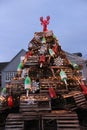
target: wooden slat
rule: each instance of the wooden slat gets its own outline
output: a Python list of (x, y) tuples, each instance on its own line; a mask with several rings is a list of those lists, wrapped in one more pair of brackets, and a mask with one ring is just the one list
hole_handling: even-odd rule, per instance
[(57, 130), (80, 130), (80, 127), (77, 114), (74, 112), (68, 112), (62, 113), (63, 112), (59, 113), (54, 113), (46, 114), (42, 116), (42, 130), (45, 130), (44, 126), (45, 128), (45, 124), (44, 124), (46, 121), (47, 119), (47, 122), (52, 122), (50, 121), (56, 120), (56, 124)]
[(15, 130), (13, 129), (18, 130), (23, 130), (24, 126), (24, 123), (22, 115), (16, 113), (12, 114), (12, 113), (8, 115), (6, 120), (5, 129), (6, 130)]
[(74, 129), (75, 130), (79, 129), (80, 130), (80, 128), (77, 114), (75, 113), (67, 113), (69, 114), (64, 114), (59, 116), (57, 120), (57, 127), (59, 130), (62, 129), (67, 129), (65, 130), (69, 129), (67, 130), (71, 129), (69, 130)]
[(24, 128), (5, 128), (5, 130), (24, 130)]
[[(80, 128), (75, 128), (77, 129), (73, 128), (59, 128), (56, 130), (80, 130)], [(85, 128), (85, 130), (86, 130), (86, 129)]]
[(85, 97), (83, 93), (78, 93), (80, 94), (74, 95), (74, 98), (77, 108), (81, 107), (79, 108), (83, 107), (81, 108), (87, 108), (87, 102)]
[[(51, 104), (48, 94), (47, 96), (45, 95), (38, 95), (38, 98), (37, 95), (30, 95), (30, 98), (29, 97), (27, 100), (25, 96), (21, 96), (20, 103), (20, 112), (24, 112), (37, 111), (50, 111), (51, 109)], [(28, 99), (32, 99), (30, 100)]]

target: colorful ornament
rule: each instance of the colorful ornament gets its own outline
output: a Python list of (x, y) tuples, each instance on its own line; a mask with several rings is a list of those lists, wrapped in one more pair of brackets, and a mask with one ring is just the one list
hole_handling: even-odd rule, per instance
[(1, 92), (2, 97), (3, 96), (6, 96), (6, 87), (4, 87)]
[(7, 100), (8, 101), (8, 105), (9, 107), (13, 107), (13, 100), (12, 96), (9, 96)]
[(35, 81), (37, 80), (32, 80), (32, 86), (31, 90), (32, 88), (32, 93), (35, 93), (38, 89), (39, 91), (39, 82)]
[(84, 94), (87, 95), (87, 87), (83, 81), (82, 80), (80, 85)]
[(31, 89), (31, 80), (29, 76), (26, 76), (24, 83), (25, 85), (25, 89)]
[(63, 65), (63, 58), (62, 60), (60, 56), (54, 59), (54, 65), (59, 66)]
[(65, 81), (65, 83), (67, 87), (67, 83), (66, 79), (67, 81), (67, 76), (65, 72), (61, 69), (60, 74), (61, 79), (64, 83)]
[(29, 76), (26, 76), (24, 83), (25, 85), (26, 92), (26, 96), (27, 98), (29, 94), (29, 90), (31, 89), (31, 80)]
[(46, 43), (46, 39), (47, 38), (43, 37), (41, 43), (43, 43), (41, 44)]
[(25, 58), (27, 59), (31, 56), (33, 55), (33, 51), (31, 50), (30, 50), (26, 53)]
[(75, 63), (71, 63), (73, 67), (73, 68), (78, 69), (78, 65)]
[(79, 67), (76, 63), (72, 62), (69, 60), (70, 65), (75, 69), (78, 69)]
[(53, 87), (49, 87), (49, 93), (51, 98), (56, 98), (57, 96)]
[(49, 53), (53, 58), (55, 54), (55, 53), (50, 47), (49, 49)]
[(52, 50), (56, 53), (54, 54), (58, 55), (58, 45), (54, 44), (52, 48)]
[(18, 72), (22, 71), (23, 65), (23, 64), (24, 63), (20, 62), (17, 69)]
[(40, 64), (40, 67), (41, 69), (45, 61), (45, 56), (43, 55), (41, 55), (39, 60)]

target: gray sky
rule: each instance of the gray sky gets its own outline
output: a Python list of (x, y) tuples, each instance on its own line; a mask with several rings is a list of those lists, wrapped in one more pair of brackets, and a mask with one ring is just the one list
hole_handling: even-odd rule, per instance
[(56, 35), (63, 50), (64, 50), (71, 53), (80, 52), (84, 55), (83, 56), (87, 54), (87, 0), (0, 0), (0, 62), (6, 61), (10, 61), (21, 49), (23, 49), (27, 50), (28, 44), (29, 41), (33, 38), (34, 34), (34, 32), (37, 32), (42, 31), (42, 27), (40, 24), (40, 23), (39, 19), (42, 15), (44, 18), (49, 15), (51, 19), (50, 18), (50, 23), (48, 27), (49, 30), (53, 30), (54, 34)]

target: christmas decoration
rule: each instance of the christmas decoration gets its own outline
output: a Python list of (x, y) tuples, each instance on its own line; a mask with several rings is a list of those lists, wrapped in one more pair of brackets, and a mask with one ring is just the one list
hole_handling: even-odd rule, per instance
[(82, 90), (85, 95), (87, 95), (87, 87), (83, 81), (82, 80), (80, 84), (82, 89)]
[[(65, 91), (65, 90), (69, 92), (69, 90), (73, 91), (74, 89), (77, 90), (78, 88), (80, 89), (79, 83), (75, 77), (80, 78), (81, 80), (81, 76), (79, 76), (80, 70), (79, 70), (80, 68), (77, 64), (72, 62), (68, 60), (66, 55), (64, 51), (62, 50), (58, 40), (52, 30), (48, 30), (47, 26), (48, 26), (50, 18), (50, 16), (47, 16), (45, 20), (43, 17), (40, 17), (40, 21), (42, 26), (43, 26), (43, 31), (41, 32), (36, 32), (35, 31), (34, 36), (28, 44), (28, 50), (25, 55), (23, 61), (20, 62), (17, 69), (17, 74), (15, 78), (14, 77), (15, 83), (17, 79), (24, 83), (24, 89), (26, 92), (26, 96), (28, 97), (29, 95), (27, 94), (32, 93), (36, 93), (38, 89), (39, 91), (37, 92), (47, 91), (52, 92), (49, 90), (54, 90), (56, 94), (58, 90), (59, 91)], [(38, 86), (36, 80), (39, 79), (39, 84)], [(49, 94), (51, 94), (50, 92)]]
[(48, 31), (47, 26), (49, 24), (50, 16), (47, 16), (46, 19), (43, 19), (43, 17), (40, 17), (41, 25), (43, 25), (43, 31)]
[(65, 72), (61, 69), (60, 74), (61, 79), (66, 85), (67, 87), (67, 76)]
[(23, 62), (20, 62), (17, 69), (18, 75), (20, 75), (22, 71), (23, 66)]
[(44, 36), (42, 39), (42, 44), (47, 42), (46, 41), (45, 37)]
[(49, 49), (49, 53), (53, 58), (55, 56), (55, 52), (50, 48)]
[(63, 58), (62, 60), (60, 56), (58, 56), (58, 57), (54, 59), (54, 65), (59, 66), (63, 65)]
[(29, 93), (30, 88), (31, 90), (31, 80), (29, 76), (26, 76), (24, 83), (25, 84), (26, 94), (27, 98), (28, 97)]
[(40, 69), (42, 67), (45, 62), (45, 57), (46, 56), (42, 55), (40, 57)]
[[(31, 122), (35, 121), (39, 123), (40, 124), (34, 123), (40, 128), (34, 128), (39, 130), (44, 129), (67, 129), (69, 130), (74, 129), (78, 129), (78, 119), (75, 112), (75, 109), (77, 113), (78, 108), (83, 111), (87, 106), (85, 108), (83, 105), (85, 101), (85, 98), (84, 98), (87, 94), (87, 90), (86, 85), (81, 82), (82, 75), (81, 77), (80, 72), (81, 67), (78, 67), (78, 65), (68, 60), (65, 51), (64, 52), (59, 44), (59, 41), (55, 35), (52, 30), (48, 30), (48, 26), (50, 18), (48, 15), (45, 20), (43, 17), (40, 17), (40, 21), (42, 26), (43, 26), (43, 31), (39, 32), (35, 32), (33, 38), (29, 41), (28, 45), (28, 49), (25, 54), (18, 66), (16, 76), (12, 79), (8, 85), (8, 95), (6, 101), (4, 97), (0, 95), (0, 109), (2, 104), (3, 104), (7, 101), (7, 103), (10, 109), (14, 107), (15, 107), (18, 102), (18, 104), (17, 108), (20, 113), (14, 114), (14, 116), (11, 114), (6, 120), (6, 125), (8, 125), (4, 128), (11, 128), (11, 129), (16, 126), (17, 129), (26, 129), (26, 121), (31, 124)], [(30, 128), (33, 125), (28, 125), (31, 130), (33, 128)], [(9, 122), (12, 118), (12, 122), (10, 124)], [(49, 127), (50, 122), (52, 127)], [(13, 117), (15, 117), (15, 121), (14, 119)]]
[(1, 92), (2, 97), (3, 96), (6, 96), (6, 87), (4, 87)]
[(39, 90), (39, 81), (37, 81), (33, 79), (32, 81), (32, 85), (31, 89), (32, 93), (34, 93)]
[(55, 91), (53, 87), (49, 87), (49, 93), (51, 98), (57, 98), (56, 92)]
[(54, 43), (52, 47), (52, 50), (56, 53), (54, 54), (58, 55), (58, 45)]
[(71, 65), (72, 65), (74, 69), (78, 69), (79, 67), (76, 63), (72, 62), (71, 61)]
[(8, 105), (9, 107), (13, 107), (13, 100), (12, 96), (9, 96), (8, 99)]

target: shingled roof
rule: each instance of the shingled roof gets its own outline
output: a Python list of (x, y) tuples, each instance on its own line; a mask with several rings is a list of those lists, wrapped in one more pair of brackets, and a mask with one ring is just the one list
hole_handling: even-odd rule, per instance
[(68, 59), (72, 61), (73, 62), (74, 62), (78, 64), (83, 64), (85, 61), (86, 60), (82, 57), (72, 54), (71, 53), (65, 52)]

